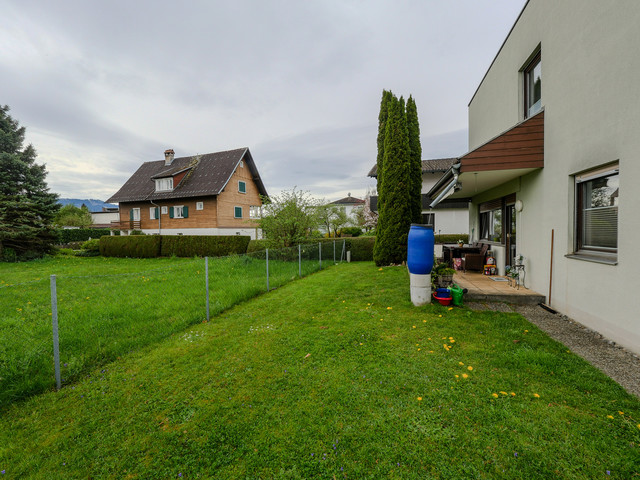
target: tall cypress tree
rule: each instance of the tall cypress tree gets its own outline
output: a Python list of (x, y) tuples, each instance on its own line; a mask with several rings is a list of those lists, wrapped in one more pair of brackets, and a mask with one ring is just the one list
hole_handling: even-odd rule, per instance
[(36, 152), (32, 145), (23, 148), (25, 129), (8, 114), (9, 106), (0, 106), (0, 258), (8, 259), (13, 257), (24, 258), (38, 257), (50, 251), (57, 238), (56, 232), (51, 226), (53, 218), (60, 207), (57, 201), (57, 194), (50, 193), (45, 180), (47, 173), (45, 166), (36, 164)]
[(422, 170), (420, 132), (417, 109), (414, 99), (410, 96), (407, 101), (406, 110), (408, 137), (410, 152), (410, 190), (409, 194), (410, 198), (412, 223), (421, 223), (422, 204), (421, 201), (422, 179)]
[(374, 259), (377, 265), (386, 265), (394, 263), (400, 263), (406, 259), (407, 241), (411, 220), (411, 209), (409, 201), (410, 178), (409, 162), (410, 152), (404, 99), (392, 97), (389, 105), (385, 133), (384, 147), (383, 170), (377, 174), (383, 177), (384, 200), (379, 209), (379, 226), (382, 222), (383, 228), (377, 230), (374, 248)]
[(384, 159), (384, 143), (386, 131), (386, 122), (387, 122), (389, 106), (394, 97), (391, 91), (383, 90), (379, 115), (379, 127), (377, 141), (377, 182), (378, 204), (379, 206), (383, 195), (382, 176), (383, 165)]

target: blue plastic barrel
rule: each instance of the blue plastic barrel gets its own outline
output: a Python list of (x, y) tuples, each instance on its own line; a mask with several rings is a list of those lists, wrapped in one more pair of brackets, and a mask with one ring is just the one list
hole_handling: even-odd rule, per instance
[(424, 275), (429, 274), (433, 266), (434, 252), (434, 234), (432, 225), (411, 224), (410, 231), (408, 237), (408, 244), (407, 261), (409, 272), (413, 274)]

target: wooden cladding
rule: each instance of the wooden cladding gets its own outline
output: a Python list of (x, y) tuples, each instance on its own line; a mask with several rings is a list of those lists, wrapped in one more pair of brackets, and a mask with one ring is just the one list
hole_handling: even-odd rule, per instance
[(461, 172), (472, 172), (529, 168), (544, 168), (544, 110), (533, 117), (521, 123), (499, 136), (461, 157)]

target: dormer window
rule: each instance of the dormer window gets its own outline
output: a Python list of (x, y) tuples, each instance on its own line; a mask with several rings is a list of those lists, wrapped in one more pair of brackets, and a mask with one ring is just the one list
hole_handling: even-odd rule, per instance
[(173, 180), (172, 176), (167, 178), (163, 178), (157, 179), (155, 180), (156, 184), (155, 192), (173, 191)]

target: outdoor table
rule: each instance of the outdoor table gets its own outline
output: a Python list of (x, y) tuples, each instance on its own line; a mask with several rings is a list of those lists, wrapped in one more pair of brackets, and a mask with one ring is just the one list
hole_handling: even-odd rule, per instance
[(475, 247), (468, 245), (464, 245), (461, 247), (456, 244), (449, 245), (444, 245), (443, 250), (444, 262), (451, 264), (454, 258), (463, 258), (466, 253), (480, 253), (480, 247)]

